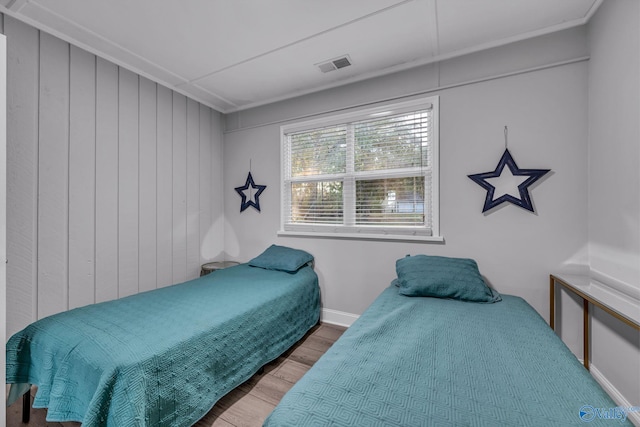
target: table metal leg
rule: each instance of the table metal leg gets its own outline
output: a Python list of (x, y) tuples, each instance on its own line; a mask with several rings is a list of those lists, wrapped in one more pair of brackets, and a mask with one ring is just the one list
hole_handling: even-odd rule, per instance
[(584, 367), (588, 370), (590, 369), (589, 352), (589, 301), (583, 298), (583, 341)]
[(552, 277), (550, 277), (550, 323), (549, 323), (552, 330), (554, 330), (555, 326), (555, 279)]

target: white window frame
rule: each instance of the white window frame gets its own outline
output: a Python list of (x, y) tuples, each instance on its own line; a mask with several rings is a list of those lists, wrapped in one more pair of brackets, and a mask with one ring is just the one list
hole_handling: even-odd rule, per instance
[[(316, 119), (287, 124), (280, 127), (281, 149), (281, 196), (280, 229), (277, 235), (284, 236), (319, 237), (345, 239), (360, 239), (441, 242), (445, 239), (440, 234), (439, 201), (439, 96), (434, 96), (417, 98), (400, 102), (388, 102), (383, 104), (355, 109), (349, 112), (331, 115)], [(286, 224), (287, 213), (290, 208), (290, 202), (287, 193), (290, 189), (288, 181), (290, 174), (290, 166), (287, 162), (288, 157), (286, 151), (288, 147), (286, 135), (291, 133), (309, 130), (361, 120), (365, 120), (373, 117), (420, 110), (428, 107), (432, 107), (431, 176), (430, 200), (431, 206), (431, 226), (429, 235), (427, 225), (420, 227), (351, 226), (350, 211), (347, 207), (348, 203), (356, 203), (352, 200), (345, 200), (344, 225), (326, 224)], [(428, 197), (425, 193), (425, 204)]]

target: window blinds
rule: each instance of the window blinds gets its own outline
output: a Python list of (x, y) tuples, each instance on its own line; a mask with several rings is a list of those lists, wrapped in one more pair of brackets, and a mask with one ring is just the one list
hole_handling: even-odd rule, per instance
[(433, 131), (433, 106), (423, 103), (419, 109), (392, 113), (384, 111), (353, 118), (349, 121), (283, 133), (283, 230), (307, 231), (432, 235)]

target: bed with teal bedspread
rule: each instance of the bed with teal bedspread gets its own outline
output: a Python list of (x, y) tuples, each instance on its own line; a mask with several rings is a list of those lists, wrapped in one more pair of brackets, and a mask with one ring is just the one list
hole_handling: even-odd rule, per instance
[(260, 367), (276, 358), (302, 337), (319, 319), (319, 292), (317, 276), (310, 265), (303, 267), (294, 274), (240, 264), (188, 282), (112, 301), (79, 308), (39, 320), (12, 337), (7, 344), (7, 383), (36, 384), (38, 388), (33, 407), (48, 407), (47, 421), (82, 421), (84, 426), (189, 426), (206, 414), (221, 397), (253, 375)]
[(502, 295), (502, 301), (490, 305), (450, 299), (421, 297), (414, 298), (401, 295), (398, 287), (392, 285), (384, 291), (363, 314), (287, 394), (265, 422), (268, 427), (285, 426), (556, 426), (585, 425), (580, 416), (581, 407), (586, 421), (592, 419), (591, 425), (631, 425), (626, 422), (597, 419), (590, 408), (613, 408), (617, 406), (531, 306), (519, 297)]

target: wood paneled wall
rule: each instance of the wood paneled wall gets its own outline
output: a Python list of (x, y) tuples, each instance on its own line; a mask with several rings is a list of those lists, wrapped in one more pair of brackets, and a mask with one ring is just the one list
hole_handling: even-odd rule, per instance
[(116, 65), (12, 18), (2, 15), (8, 46), (8, 181), (7, 330), (12, 334), (35, 319), (83, 305), (114, 299), (191, 279), (198, 275), (200, 265), (222, 253), (222, 228), (213, 226), (222, 216), (222, 134), (220, 113)]

